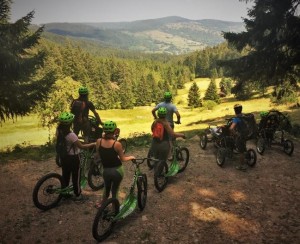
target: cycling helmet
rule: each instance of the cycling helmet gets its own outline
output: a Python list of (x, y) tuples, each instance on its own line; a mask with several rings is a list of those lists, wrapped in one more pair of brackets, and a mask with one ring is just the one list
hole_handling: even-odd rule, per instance
[(264, 117), (268, 115), (269, 112), (267, 111), (263, 111), (261, 112), (260, 113), (260, 117)]
[(168, 91), (164, 93), (164, 98), (168, 100), (169, 100), (173, 97), (172, 96), (171, 92)]
[(64, 112), (60, 114), (58, 118), (59, 122), (63, 124), (68, 124), (72, 123), (75, 117), (75, 115), (69, 112)]
[(167, 111), (166, 107), (160, 107), (158, 110), (158, 117), (161, 118), (165, 118), (166, 117)]
[(235, 104), (234, 106), (234, 110), (236, 108), (242, 107), (242, 105), (240, 104)]
[(113, 133), (117, 127), (116, 123), (113, 121), (108, 121), (104, 122), (103, 126), (103, 130), (104, 132), (108, 132)]
[(235, 104), (234, 106), (234, 110), (236, 114), (240, 114), (242, 112), (242, 108), (243, 108), (241, 104)]
[(87, 95), (88, 93), (88, 88), (83, 86), (81, 86), (78, 91), (79, 94), (82, 95)]

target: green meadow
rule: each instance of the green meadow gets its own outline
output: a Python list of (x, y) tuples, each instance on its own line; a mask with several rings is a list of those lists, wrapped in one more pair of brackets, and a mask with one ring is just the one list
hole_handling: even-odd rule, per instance
[[(193, 136), (210, 124), (216, 124), (220, 125), (226, 123), (224, 118), (229, 117), (233, 115), (233, 105), (240, 102), (243, 106), (243, 112), (247, 113), (251, 112), (255, 113), (257, 120), (259, 120), (259, 112), (272, 109), (277, 109), (288, 114), (293, 123), (300, 123), (300, 114), (299, 109), (294, 110), (285, 105), (275, 106), (271, 104), (269, 98), (256, 97), (250, 100), (244, 101), (237, 101), (233, 96), (222, 99), (222, 103), (218, 105), (212, 110), (207, 110), (203, 108), (188, 108), (187, 103), (188, 92), (192, 82), (185, 84), (185, 88), (178, 91), (178, 95), (173, 99), (181, 115), (181, 120), (182, 124), (175, 126), (175, 130), (185, 132), (189, 137)], [(32, 113), (31, 115), (4, 122), (0, 127), (0, 150), (4, 150), (17, 144), (24, 145), (43, 145), (48, 142), (49, 134), (47, 128), (40, 127), (38, 116)], [(112, 120), (116, 121), (118, 126), (121, 130), (120, 136), (125, 138), (144, 133), (150, 133), (150, 127), (153, 120), (151, 111), (155, 104), (151, 106), (137, 107), (130, 110), (122, 110), (118, 109), (112, 110), (100, 110), (98, 111), (102, 120)], [(200, 89), (201, 97), (203, 97), (211, 79), (195, 79)], [(54, 134), (54, 128), (50, 134), (52, 138)]]

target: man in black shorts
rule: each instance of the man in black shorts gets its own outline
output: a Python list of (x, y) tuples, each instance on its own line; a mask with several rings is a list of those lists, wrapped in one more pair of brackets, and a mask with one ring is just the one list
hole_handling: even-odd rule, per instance
[(73, 124), (73, 130), (76, 135), (78, 135), (80, 131), (82, 131), (85, 143), (86, 141), (87, 143), (89, 139), (89, 135), (91, 131), (91, 126), (88, 118), (89, 114), (89, 111), (92, 111), (98, 123), (102, 125), (103, 124), (98, 113), (97, 112), (94, 105), (91, 101), (88, 100), (88, 94), (89, 92), (87, 87), (81, 86), (78, 91), (79, 95), (79, 97), (72, 102), (71, 107), (71, 111), (75, 116), (75, 118)]

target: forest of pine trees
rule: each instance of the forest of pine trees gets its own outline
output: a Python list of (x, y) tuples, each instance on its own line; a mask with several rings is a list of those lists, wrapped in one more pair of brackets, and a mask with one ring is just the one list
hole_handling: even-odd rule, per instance
[[(233, 45), (229, 45), (225, 42), (215, 47), (211, 47), (188, 54), (176, 56), (143, 54), (139, 55), (132, 55), (121, 50), (115, 50), (111, 52), (91, 52), (77, 43), (68, 39), (64, 42), (55, 42), (41, 36), (44, 27), (31, 29), (30, 24), (34, 15), (34, 11), (14, 23), (10, 23), (10, 0), (2, 0), (0, 8), (0, 63), (1, 75), (0, 80), (2, 87), (0, 97), (0, 120), (26, 114), (34, 109), (39, 112), (48, 111), (50, 117), (68, 108), (71, 101), (77, 94), (77, 88), (81, 85), (87, 86), (90, 91), (90, 98), (98, 109), (130, 109), (136, 106), (143, 106), (159, 102), (167, 89), (176, 95), (178, 89), (183, 88), (185, 83), (200, 77), (209, 77), (212, 81), (203, 99), (219, 102), (215, 79), (220, 77), (224, 81), (222, 85), (226, 94), (233, 93), (241, 98), (247, 98), (253, 90), (263, 91), (269, 81), (266, 73), (250, 61), (252, 56), (259, 60), (262, 51), (258, 50), (255, 52), (244, 47), (251, 43), (243, 42), (238, 34), (224, 33), (225, 38)], [(294, 62), (299, 52), (298, 46), (300, 42), (289, 42), (288, 36), (293, 34), (288, 30), (286, 38), (282, 40), (287, 42), (294, 52), (288, 60), (286, 56), (288, 73), (284, 73), (283, 69), (277, 69), (273, 84), (277, 84), (279, 88), (283, 86), (282, 90), (286, 91), (283, 80), (289, 79), (293, 90), (299, 79), (298, 73), (299, 67)], [(197, 89), (193, 84), (188, 100), (189, 106), (196, 107), (201, 105)], [(240, 61), (243, 63), (246, 59), (250, 60), (247, 64), (252, 65), (243, 73), (240, 66), (235, 63)], [(254, 17), (261, 11), (262, 0), (257, 3), (252, 11)], [(289, 16), (291, 26), (296, 27), (300, 19)], [(295, 29), (294, 36), (296, 40), (300, 40), (299, 29)], [(254, 18), (252, 23), (257, 25), (255, 31), (259, 34), (259, 25)], [(286, 12), (295, 5), (291, 4), (284, 8)], [(228, 77), (235, 77), (236, 81), (226, 78)], [(253, 43), (260, 40), (253, 39)], [(259, 62), (268, 62), (265, 59)], [(282, 94), (278, 91), (275, 95)], [(282, 18), (282, 24), (286, 23)], [(253, 68), (257, 72), (252, 72)], [(249, 20), (246, 24), (250, 24)]]

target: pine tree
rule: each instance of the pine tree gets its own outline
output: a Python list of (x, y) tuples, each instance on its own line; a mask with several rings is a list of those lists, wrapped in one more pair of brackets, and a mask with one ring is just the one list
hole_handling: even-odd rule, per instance
[(124, 80), (120, 86), (119, 96), (120, 100), (120, 105), (121, 109), (132, 109), (134, 106), (135, 101), (131, 82), (127, 80)]
[(49, 82), (42, 77), (40, 80), (34, 80), (34, 75), (37, 68), (41, 65), (44, 58), (43, 53), (33, 49), (38, 43), (43, 27), (38, 28), (35, 32), (30, 32), (29, 29), (30, 23), (34, 15), (33, 11), (29, 13), (24, 17), (18, 20), (14, 23), (9, 22), (11, 0), (1, 0), (0, 3), (0, 82), (1, 86), (0, 93), (0, 121), (18, 116), (22, 116), (28, 113), (35, 105), (37, 101), (41, 100), (49, 88)]
[(138, 82), (136, 89), (136, 106), (142, 106), (151, 105), (152, 97), (151, 89), (149, 84), (146, 81), (145, 77), (143, 77), (142, 76), (141, 81)]
[(245, 18), (244, 20), (246, 31), (240, 33), (224, 32), (224, 38), (239, 51), (247, 49), (248, 53), (239, 58), (235, 58), (231, 60), (222, 62), (224, 66), (231, 69), (231, 76), (238, 81), (235, 90), (237, 92), (243, 90), (245, 83), (262, 82), (264, 86), (273, 85), (277, 86), (281, 84), (286, 80), (296, 86), (298, 77), (300, 76), (299, 62), (300, 58), (300, 24), (299, 11), (300, 0), (268, 0), (255, 0), (252, 8), (248, 12), (249, 19)]
[(188, 106), (194, 108), (199, 107), (201, 106), (200, 93), (199, 88), (196, 83), (197, 82), (193, 82), (193, 83), (189, 90), (188, 97)]
[(147, 75), (147, 79), (146, 79), (148, 84), (149, 84), (151, 91), (151, 102), (157, 103), (156, 102), (157, 100), (161, 98), (161, 96), (159, 88), (152, 73), (151, 73)]
[(209, 58), (208, 51), (206, 50), (201, 51), (203, 52), (198, 53), (196, 61), (195, 74), (196, 77), (205, 77), (209, 76), (210, 61)]
[(219, 103), (219, 96), (217, 90), (216, 82), (215, 79), (212, 79), (206, 91), (204, 98), (204, 100), (211, 100), (216, 102)]
[(220, 86), (220, 90), (225, 96), (230, 94), (231, 92), (232, 84), (232, 80), (229, 78), (222, 78), (219, 85)]

